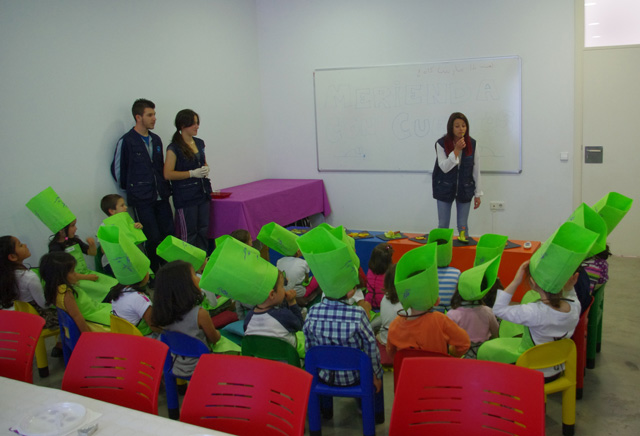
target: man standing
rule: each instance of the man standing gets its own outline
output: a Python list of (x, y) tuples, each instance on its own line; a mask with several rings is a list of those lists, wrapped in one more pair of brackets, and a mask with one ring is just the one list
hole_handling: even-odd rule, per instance
[(147, 238), (145, 245), (146, 251), (151, 263), (152, 270), (156, 271), (160, 265), (160, 259), (156, 253), (156, 248), (165, 237), (173, 233), (173, 218), (169, 198), (171, 194), (170, 183), (163, 178), (164, 159), (162, 142), (159, 136), (151, 132), (156, 123), (155, 103), (145, 99), (138, 99), (133, 103), (132, 112), (136, 124), (132, 129), (120, 138), (117, 144), (112, 167), (112, 173), (122, 190), (126, 191), (128, 205), (132, 208), (135, 220), (143, 225), (143, 230)]

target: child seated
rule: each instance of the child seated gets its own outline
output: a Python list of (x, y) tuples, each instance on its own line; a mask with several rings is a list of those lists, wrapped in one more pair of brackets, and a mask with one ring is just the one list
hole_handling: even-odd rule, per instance
[(366, 287), (367, 293), (365, 296), (365, 300), (370, 303), (372, 310), (379, 310), (384, 294), (383, 290), (385, 274), (392, 264), (393, 249), (389, 243), (380, 243), (373, 250), (368, 265), (368, 270), (366, 276)]
[(590, 285), (590, 294), (591, 294), (598, 289), (608, 281), (608, 263), (607, 259), (612, 255), (607, 244), (606, 249), (585, 260), (582, 265), (589, 277)]
[(498, 337), (499, 327), (497, 320), (491, 308), (487, 306), (483, 300), (492, 290), (501, 287), (497, 274), (501, 258), (497, 257), (494, 260), (467, 270), (461, 274), (457, 289), (451, 300), (451, 309), (445, 314), (469, 334), (471, 345), (464, 358), (476, 359), (477, 350), (482, 343), (489, 339)]
[(84, 294), (82, 290), (74, 287), (78, 280), (78, 276), (75, 272), (76, 260), (71, 254), (64, 252), (53, 252), (42, 256), (40, 263), (40, 270), (41, 276), (45, 283), (44, 293), (47, 304), (54, 305), (68, 313), (74, 321), (81, 332), (109, 332), (111, 304), (97, 303)]
[(289, 291), (286, 296), (288, 304), (282, 304), (285, 297), (284, 276), (272, 265), (261, 257), (259, 252), (230, 237), (221, 237), (216, 240), (216, 247), (209, 260), (202, 277), (202, 286), (217, 289), (223, 295), (252, 306), (244, 321), (244, 334), (276, 337), (291, 344), (294, 348), (299, 346), (296, 334), (302, 327), (302, 314), (295, 300), (295, 292)]
[(376, 338), (382, 345), (386, 346), (389, 326), (394, 319), (398, 316), (398, 312), (403, 309), (399, 300), (394, 283), (396, 269), (396, 265), (392, 264), (386, 272), (384, 280), (384, 286), (383, 290), (385, 295), (380, 304), (380, 328)]
[(283, 255), (276, 263), (277, 269), (283, 272), (285, 277), (285, 291), (294, 290), (296, 297), (299, 306), (304, 307), (316, 297), (320, 292), (316, 279), (309, 280), (310, 269), (306, 261), (301, 258), (301, 253), (297, 245), (297, 235), (274, 222), (263, 226), (257, 237), (259, 241), (271, 249)]
[(450, 308), (451, 299), (457, 287), (460, 274), (460, 270), (450, 265), (452, 259), (453, 249), (453, 229), (444, 229), (438, 228), (432, 230), (429, 234), (427, 241), (429, 243), (437, 243), (437, 268), (440, 303), (433, 309), (443, 313)]
[[(303, 327), (306, 349), (319, 345), (332, 345), (356, 348), (362, 350), (370, 357), (373, 368), (373, 383), (377, 392), (381, 394), (383, 371), (380, 361), (380, 355), (374, 334), (366, 314), (360, 307), (347, 304), (347, 300), (353, 297), (359, 282), (358, 271), (359, 262), (352, 248), (333, 236), (323, 228), (315, 228), (298, 239), (298, 244), (325, 295), (321, 302), (310, 308)], [(357, 371), (336, 371), (320, 370), (319, 377), (326, 383), (338, 386), (348, 386), (358, 383), (359, 375)]]
[(389, 326), (387, 345), (387, 354), (392, 360), (397, 350), (408, 348), (438, 352), (460, 357), (468, 350), (470, 343), (468, 334), (454, 322), (441, 313), (432, 309), (439, 303), (437, 269), (437, 244), (429, 243), (423, 246), (407, 252), (399, 261), (396, 268), (395, 282), (396, 290), (405, 312), (400, 314)]
[[(498, 361), (505, 363), (514, 363), (520, 355), (529, 348), (552, 341), (571, 337), (580, 317), (580, 303), (573, 288), (578, 278), (578, 273), (574, 273), (597, 238), (597, 234), (571, 222), (566, 222), (551, 236), (531, 258), (520, 266), (513, 281), (504, 291), (499, 290), (493, 308), (494, 314), (502, 319), (525, 326), (523, 339), (499, 338), (485, 342), (478, 350), (478, 359)], [(511, 305), (511, 298), (525, 277), (533, 289), (540, 295), (541, 299), (527, 304)], [(557, 375), (562, 368), (546, 368), (541, 370), (547, 378)]]
[[(244, 229), (237, 229), (230, 234), (231, 237), (249, 246), (249, 247), (253, 247), (253, 243), (252, 238), (250, 232)], [(239, 301), (235, 300), (234, 305), (235, 311), (239, 320), (244, 320), (248, 312), (253, 309), (253, 305), (245, 304)]]
[[(124, 198), (118, 194), (108, 194), (101, 199), (100, 206), (102, 211), (109, 217), (119, 213), (126, 213), (128, 209)], [(104, 255), (104, 250), (102, 250), (103, 254), (101, 261), (104, 272), (109, 275), (113, 275), (113, 271), (110, 266), (109, 261), (106, 255)], [(143, 227), (141, 223), (135, 221), (134, 226), (135, 229), (142, 229)]]

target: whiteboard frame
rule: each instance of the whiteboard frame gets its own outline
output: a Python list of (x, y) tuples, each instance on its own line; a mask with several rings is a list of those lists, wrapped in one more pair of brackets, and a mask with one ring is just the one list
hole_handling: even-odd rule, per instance
[(336, 172), (345, 173), (354, 172), (377, 173), (400, 173), (431, 174), (434, 170), (428, 167), (423, 170), (381, 169), (342, 169), (320, 168), (320, 155), (318, 131), (318, 108), (316, 80), (316, 72), (321, 72), (345, 70), (354, 70), (389, 67), (416, 67), (426, 65), (436, 65), (456, 63), (483, 62), (508, 59), (517, 61), (517, 74), (518, 82), (517, 86), (518, 98), (518, 109), (519, 113), (518, 122), (518, 142), (517, 146), (518, 160), (517, 169), (513, 170), (483, 170), (481, 167), (481, 173), (494, 174), (522, 174), (522, 58), (517, 55), (507, 55), (505, 56), (484, 57), (478, 58), (454, 59), (439, 60), (427, 62), (404, 64), (368, 65), (369, 66), (349, 67), (318, 68), (313, 71), (314, 101), (314, 112), (316, 144), (316, 166), (318, 172)]

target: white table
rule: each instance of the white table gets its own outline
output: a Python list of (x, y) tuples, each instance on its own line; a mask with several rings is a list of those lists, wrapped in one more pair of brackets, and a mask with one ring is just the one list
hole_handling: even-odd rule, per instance
[(98, 430), (94, 435), (142, 436), (209, 435), (228, 435), (228, 433), (221, 432), (187, 424), (123, 407), (56, 389), (38, 386), (5, 378), (0, 376), (0, 435), (17, 435), (9, 431), (9, 427), (16, 426), (22, 418), (37, 408), (61, 402), (71, 402), (78, 403), (89, 409), (102, 414), (98, 421), (99, 425)]

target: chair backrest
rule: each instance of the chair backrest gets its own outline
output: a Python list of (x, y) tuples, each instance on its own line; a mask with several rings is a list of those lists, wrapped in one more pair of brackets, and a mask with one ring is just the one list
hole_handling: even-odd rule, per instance
[(35, 309), (30, 303), (17, 300), (14, 300), (14, 309), (21, 312), (33, 314), (39, 316), (39, 315)]
[[(360, 350), (355, 348), (339, 346), (331, 346), (323, 345), (309, 348), (305, 355), (305, 370), (313, 376), (312, 390), (318, 383), (322, 383), (318, 375), (318, 371), (322, 369), (334, 371), (345, 371), (354, 370), (359, 371), (360, 384), (364, 392), (368, 395), (373, 396), (374, 391), (373, 382), (373, 372), (371, 360), (367, 354)], [(363, 380), (371, 380), (371, 383), (362, 383)]]
[(300, 367), (300, 359), (296, 349), (289, 343), (277, 338), (257, 335), (249, 335), (242, 338), (241, 352), (243, 356), (249, 356), (278, 361), (285, 362), (296, 367)]
[(117, 316), (111, 313), (110, 318), (110, 325), (112, 333), (116, 333), (127, 334), (137, 336), (144, 336), (137, 327), (125, 319)]
[(44, 319), (40, 316), (16, 311), (6, 310), (0, 310), (0, 376), (31, 383), (33, 382), (33, 360), (37, 343), (45, 323)]
[(58, 321), (60, 328), (60, 338), (62, 343), (65, 368), (71, 356), (73, 350), (81, 335), (80, 331), (72, 317), (65, 311), (59, 308), (57, 309)]
[(403, 364), (395, 394), (389, 430), (389, 435), (430, 434), (495, 434), (542, 435), (545, 431), (544, 378), (541, 372), (502, 363), (475, 360), (432, 357), (420, 357), (406, 360)]
[(164, 372), (171, 372), (173, 364), (173, 360), (171, 354), (178, 355), (188, 357), (200, 357), (201, 355), (210, 353), (210, 349), (201, 341), (195, 338), (182, 333), (172, 331), (164, 330), (159, 339), (169, 347), (170, 354), (167, 355), (166, 361), (164, 367)]
[(539, 369), (548, 368), (565, 364), (564, 376), (561, 378), (566, 378), (569, 382), (576, 383), (576, 359), (577, 355), (575, 343), (570, 339), (567, 338), (534, 346), (523, 353), (516, 362), (515, 365), (533, 369)]
[(65, 370), (62, 382), (62, 390), (152, 414), (157, 414), (158, 404), (158, 394), (162, 377), (163, 366), (168, 352), (168, 346), (154, 339), (121, 334), (88, 332), (82, 335), (77, 344)]
[(303, 435), (308, 401), (312, 378), (307, 372), (284, 363), (251, 357), (216, 354), (207, 354), (200, 357), (183, 401), (180, 421), (237, 435)]
[(399, 377), (404, 359), (408, 358), (421, 357), (444, 357), (442, 358), (452, 357), (447, 354), (432, 351), (413, 349), (403, 349), (397, 351), (394, 357), (394, 361), (393, 365), (394, 371), (394, 393), (397, 386)]

